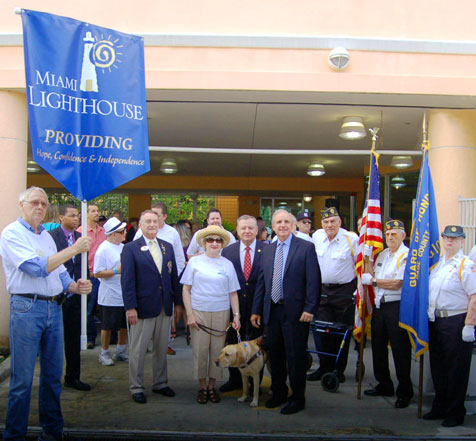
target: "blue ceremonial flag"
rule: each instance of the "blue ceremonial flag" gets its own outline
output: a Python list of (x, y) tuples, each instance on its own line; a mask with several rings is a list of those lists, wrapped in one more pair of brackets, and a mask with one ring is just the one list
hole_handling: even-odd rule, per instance
[(439, 262), (440, 246), (435, 199), (431, 175), (428, 162), (429, 146), (427, 142), (424, 147), (419, 179), (409, 252), (406, 265), (401, 295), (400, 316), (400, 326), (408, 331), (417, 358), (428, 350), (429, 333), (428, 322), (429, 275), (432, 268)]
[(60, 16), (28, 10), (22, 10), (26, 80), (26, 91), (32, 152), (35, 161), (80, 200), (90, 200), (115, 188), (145, 173), (150, 170), (145, 88), (144, 49), (142, 38)]

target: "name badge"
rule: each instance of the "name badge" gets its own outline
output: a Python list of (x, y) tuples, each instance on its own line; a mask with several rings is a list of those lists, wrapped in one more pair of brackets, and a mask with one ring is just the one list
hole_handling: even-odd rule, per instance
[(149, 251), (149, 247), (147, 246), (142, 246), (141, 248), (141, 252), (142, 251), (144, 252)]

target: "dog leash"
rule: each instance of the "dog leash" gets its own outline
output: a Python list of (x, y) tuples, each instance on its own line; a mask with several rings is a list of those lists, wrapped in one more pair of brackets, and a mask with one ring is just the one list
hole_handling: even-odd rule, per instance
[(205, 332), (212, 336), (219, 337), (225, 335), (228, 331), (232, 324), (231, 322), (229, 323), (224, 331), (214, 329), (206, 326), (202, 324), (197, 322), (197, 324), (201, 330), (202, 329)]

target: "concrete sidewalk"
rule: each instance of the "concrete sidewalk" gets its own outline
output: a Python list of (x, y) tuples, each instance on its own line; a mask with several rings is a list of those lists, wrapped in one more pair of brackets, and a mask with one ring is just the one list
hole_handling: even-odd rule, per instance
[[(195, 401), (199, 383), (192, 379), (192, 360), (191, 347), (187, 346), (183, 336), (179, 336), (172, 344), (178, 354), (168, 357), (169, 386), (177, 392), (175, 398), (167, 398), (151, 392), (151, 355), (147, 354), (145, 382), (148, 401), (146, 405), (134, 403), (128, 391), (128, 365), (122, 361), (108, 367), (100, 365), (98, 361), (99, 347), (82, 352), (82, 380), (92, 385), (92, 391), (81, 392), (67, 388), (63, 390), (62, 401), (66, 430), (108, 431), (150, 431), (195, 433), (200, 432), (214, 432), (250, 434), (303, 435), (314, 435), (343, 439), (352, 436), (377, 439), (397, 436), (418, 439), (447, 439), (452, 437), (474, 439), (476, 435), (476, 416), (467, 416), (464, 426), (453, 428), (442, 428), (439, 421), (425, 421), (417, 418), (417, 405), (415, 400), (407, 409), (394, 409), (395, 398), (379, 397), (364, 397), (360, 400), (356, 399), (357, 384), (354, 377), (356, 354), (351, 348), (346, 374), (347, 380), (336, 393), (325, 392), (319, 382), (308, 382), (306, 393), (306, 409), (296, 414), (287, 416), (279, 414), (279, 409), (265, 409), (264, 403), (268, 397), (270, 380), (265, 375), (262, 395), (259, 408), (250, 408), (248, 404), (236, 401), (241, 392), (222, 394), (222, 403), (199, 405)], [(30, 416), (30, 427), (38, 427), (38, 367), (35, 373)], [(9, 378), (0, 383), (0, 424), (5, 422)], [(363, 390), (375, 384), (372, 371), (371, 350), (368, 346), (365, 355), (366, 372), (363, 383)], [(432, 397), (428, 395), (424, 401), (424, 411), (429, 409)], [(225, 372), (224, 381), (228, 378)]]

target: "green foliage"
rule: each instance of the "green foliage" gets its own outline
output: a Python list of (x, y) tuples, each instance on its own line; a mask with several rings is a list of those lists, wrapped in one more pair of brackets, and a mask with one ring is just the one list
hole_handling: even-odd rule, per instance
[[(167, 206), (168, 215), (167, 216), (167, 223), (172, 224), (180, 220), (186, 219), (191, 220), (193, 219), (193, 215), (194, 201), (190, 195), (152, 195), (152, 203), (161, 202)], [(209, 209), (216, 206), (216, 197), (197, 197), (196, 219), (200, 222), (203, 222)]]
[(235, 228), (233, 222), (226, 220), (222, 220), (222, 225), (227, 231), (232, 232), (233, 232)]

